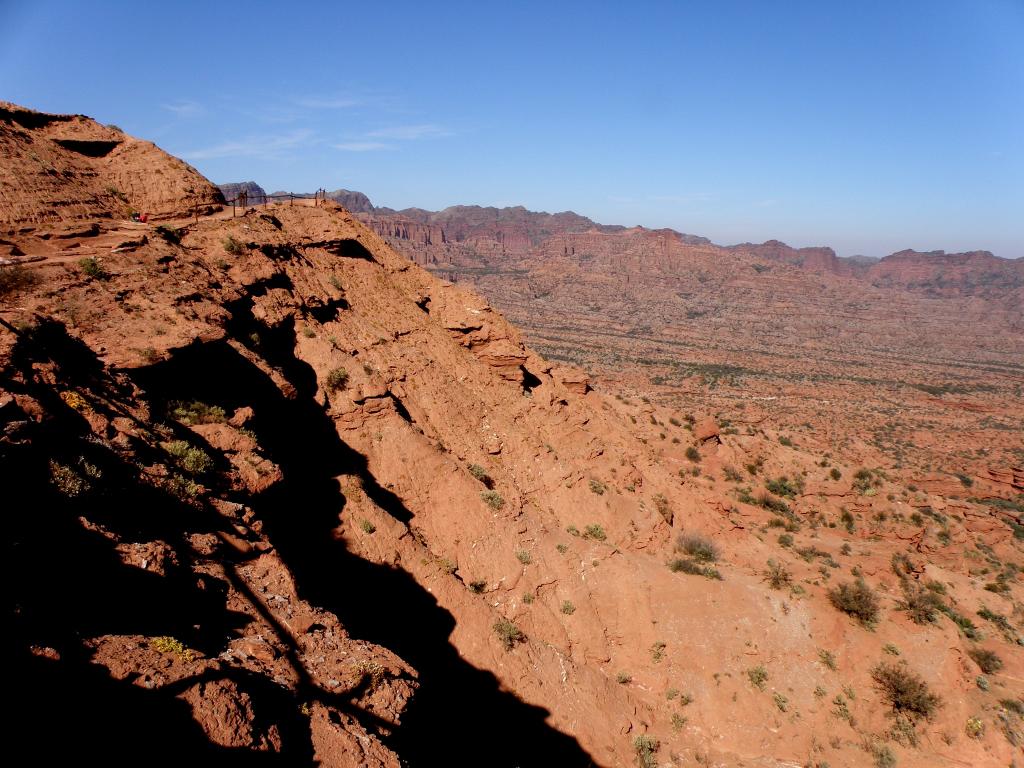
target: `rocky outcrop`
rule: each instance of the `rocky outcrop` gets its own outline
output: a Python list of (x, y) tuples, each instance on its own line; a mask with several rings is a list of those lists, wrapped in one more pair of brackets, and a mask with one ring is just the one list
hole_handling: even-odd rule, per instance
[(246, 195), (247, 203), (251, 205), (261, 205), (266, 203), (266, 191), (254, 181), (247, 181), (238, 183), (229, 183), (219, 184), (218, 186), (226, 201), (239, 200), (242, 192)]
[(185, 162), (166, 154), (150, 142), (136, 139), (111, 126), (103, 126), (82, 115), (46, 115), (6, 102), (0, 102), (0, 154), (5, 160), (0, 166), (0, 231), (30, 228), (44, 229), (70, 221), (90, 219), (126, 219), (134, 212), (146, 213), (153, 217), (168, 217), (208, 208), (224, 201), (219, 190)]

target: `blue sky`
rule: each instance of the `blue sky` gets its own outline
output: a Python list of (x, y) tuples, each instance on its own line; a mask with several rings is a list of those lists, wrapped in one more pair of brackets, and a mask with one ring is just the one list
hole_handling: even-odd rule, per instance
[(148, 139), (189, 161), (216, 182), (252, 179), (272, 189), (350, 188), (366, 192), (377, 205), (441, 208), (451, 204), (513, 205), (551, 211), (572, 209), (606, 223), (668, 226), (728, 243), (778, 238), (795, 245), (831, 244), (841, 254), (883, 255), (897, 249), (987, 249), (1005, 257), (1024, 257), (1024, 0), (697, 2), (342, 3), (82, 2), (0, 0), (0, 97), (41, 110), (84, 113)]

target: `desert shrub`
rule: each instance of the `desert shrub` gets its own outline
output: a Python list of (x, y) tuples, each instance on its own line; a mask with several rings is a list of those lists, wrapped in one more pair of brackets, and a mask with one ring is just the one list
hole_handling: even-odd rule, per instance
[(517, 559), (524, 565), (528, 565), (532, 563), (532, 557), (529, 551), (523, 550), (519, 550), (516, 554)]
[(571, 615), (575, 612), (576, 608), (572, 602), (568, 600), (564, 600), (561, 604), (560, 609), (561, 613), (567, 615)]
[(790, 509), (786, 502), (767, 492), (761, 492), (756, 498), (755, 503), (766, 509), (777, 513), (786, 514), (790, 514)]
[(759, 665), (746, 671), (747, 675), (752, 685), (763, 691), (769, 676), (766, 669), (763, 665)]
[(698, 534), (681, 534), (676, 542), (679, 549), (697, 561), (708, 563), (717, 561), (719, 557), (719, 552), (716, 546), (710, 539)]
[(212, 459), (206, 452), (184, 440), (177, 440), (163, 445), (167, 453), (174, 458), (177, 465), (187, 472), (193, 475), (203, 474), (213, 469), (214, 463)]
[(785, 436), (779, 436), (778, 440), (780, 444), (787, 447), (791, 447), (794, 445), (792, 441), (789, 437)]
[(647, 735), (639, 735), (633, 740), (633, 745), (639, 768), (654, 768), (657, 764), (655, 755), (660, 746), (659, 740)]
[(737, 483), (742, 481), (742, 476), (736, 469), (727, 465), (723, 467), (723, 474), (726, 480), (732, 482)]
[(664, 520), (671, 525), (674, 515), (670, 504), (667, 498), (661, 494), (655, 494), (653, 498), (657, 511)]
[(189, 662), (194, 661), (194, 655), (193, 651), (189, 649), (179, 640), (170, 636), (160, 636), (152, 639), (151, 646), (159, 652), (172, 654), (184, 661)]
[(589, 489), (597, 495), (603, 495), (606, 490), (605, 484), (596, 479), (591, 479), (589, 482)]
[(616, 674), (616, 682), (623, 685), (628, 684), (632, 682), (632, 678), (630, 674), (624, 671), (621, 671)]
[(950, 606), (943, 604), (940, 610), (956, 624), (965, 637), (974, 640), (978, 639), (979, 635), (976, 627), (971, 619), (960, 614)]
[(359, 526), (362, 531), (367, 534), (373, 534), (376, 530), (376, 526), (370, 521), (364, 518), (359, 521)]
[(238, 256), (245, 252), (245, 246), (239, 241), (232, 236), (228, 236), (223, 242), (223, 247), (226, 252), (232, 255)]
[(908, 613), (909, 617), (917, 624), (923, 625), (935, 622), (942, 611), (943, 601), (937, 593), (918, 586), (912, 586), (904, 583), (904, 598), (899, 607)]
[(503, 498), (497, 491), (491, 490), (481, 492), (480, 497), (487, 505), (493, 509), (498, 510), (502, 509), (505, 503)]
[(1006, 698), (1008, 699), (1000, 699), (999, 702), (1002, 707), (1008, 711), (1013, 713), (1021, 717), (1024, 717), (1024, 701), (1020, 700)]
[(176, 245), (180, 244), (182, 235), (182, 230), (164, 225), (159, 225), (154, 228), (154, 233), (170, 244)]
[(84, 275), (90, 278), (103, 280), (109, 277), (109, 275), (100, 264), (97, 259), (91, 257), (87, 257), (79, 260), (78, 265)]
[(170, 493), (177, 498), (188, 503), (194, 503), (202, 491), (202, 487), (194, 481), (185, 477), (175, 472), (173, 475), (162, 483), (163, 487)]
[(855, 528), (855, 520), (852, 514), (844, 508), (841, 511), (840, 519), (848, 533), (852, 533)]
[(941, 699), (930, 691), (926, 682), (903, 663), (888, 664), (883, 662), (872, 669), (871, 675), (876, 687), (888, 701), (895, 714), (905, 716), (913, 720), (921, 718), (930, 719), (942, 704)]
[(862, 494), (866, 494), (869, 490), (882, 486), (882, 479), (880, 473), (866, 468), (859, 468), (854, 475), (853, 487)]
[(794, 542), (794, 537), (788, 533), (786, 534), (781, 534), (777, 540), (779, 545), (785, 547), (791, 547)]
[(836, 659), (833, 653), (824, 649), (819, 649), (819, 658), (825, 667), (832, 671), (837, 671), (837, 664)]
[(977, 611), (977, 615), (981, 618), (993, 623), (1005, 633), (1009, 634), (1013, 632), (1013, 628), (1008, 619), (1003, 615), (992, 611), (983, 605), (982, 608)]
[(685, 455), (687, 459), (693, 462), (699, 462), (701, 458), (700, 454), (698, 450), (695, 446), (690, 446), (685, 450)]
[(522, 597), (522, 602), (527, 605), (532, 604), (535, 600), (534, 594), (530, 592), (525, 592)]
[(37, 284), (39, 281), (38, 275), (33, 271), (16, 265), (0, 267), (0, 297), (5, 297), (16, 292), (27, 289)]
[(841, 471), (837, 468), (833, 467), (830, 471), (830, 475), (831, 479), (837, 481), (841, 479), (842, 475)]
[(780, 711), (786, 712), (788, 708), (788, 700), (785, 696), (778, 692), (776, 692), (773, 697), (774, 702)]
[(980, 739), (984, 733), (985, 727), (983, 721), (976, 717), (971, 717), (966, 721), (965, 732), (968, 737), (974, 739)]
[(525, 642), (526, 638), (524, 634), (513, 621), (506, 619), (500, 619), (493, 625), (493, 629), (498, 637), (502, 645), (506, 651), (511, 651), (517, 643)]
[(70, 497), (77, 497), (87, 492), (91, 488), (90, 483), (71, 467), (52, 460), (49, 463), (51, 483), (64, 495)]
[(701, 564), (693, 560), (684, 558), (677, 558), (670, 561), (668, 564), (669, 569), (675, 573), (681, 572), (690, 575), (700, 575), (713, 580), (722, 580), (722, 576), (718, 570), (712, 567)]
[(211, 406), (199, 401), (171, 401), (170, 406), (171, 415), (178, 421), (191, 425), (217, 423), (223, 423), (226, 419), (226, 414), (223, 408), (216, 406)]
[(655, 663), (659, 663), (664, 657), (666, 647), (666, 643), (662, 641), (657, 641), (652, 645), (651, 650), (652, 661)]
[(325, 380), (326, 387), (330, 390), (335, 391), (343, 389), (346, 387), (349, 380), (349, 375), (343, 367), (339, 367), (333, 369), (327, 373)]
[(1001, 659), (995, 652), (983, 648), (978, 647), (969, 649), (968, 654), (972, 660), (976, 663), (983, 673), (988, 674), (992, 674), (1000, 670), (1004, 664)]
[(772, 560), (768, 560), (768, 569), (765, 571), (764, 578), (772, 589), (779, 590), (785, 588), (791, 587), (793, 583), (791, 574), (784, 564)]
[(597, 524), (592, 524), (585, 527), (583, 534), (583, 538), (592, 539), (598, 541), (606, 541), (607, 535), (602, 526)]
[(484, 468), (480, 465), (474, 463), (470, 463), (467, 468), (471, 475), (476, 479), (482, 483), (489, 489), (493, 488), (493, 480)]
[(789, 480), (785, 475), (779, 478), (767, 480), (765, 484), (766, 489), (777, 496), (789, 498), (794, 498), (800, 490), (800, 483)]
[(894, 754), (889, 746), (878, 741), (868, 740), (865, 744), (864, 748), (871, 756), (874, 762), (875, 768), (895, 768), (897, 761)]
[(483, 593), (486, 588), (486, 580), (480, 579), (476, 579), (469, 582), (468, 587), (471, 592), (478, 594)]
[(857, 619), (863, 625), (870, 628), (876, 624), (879, 617), (880, 610), (878, 597), (870, 587), (860, 578), (855, 581), (841, 584), (829, 591), (828, 597), (835, 608)]

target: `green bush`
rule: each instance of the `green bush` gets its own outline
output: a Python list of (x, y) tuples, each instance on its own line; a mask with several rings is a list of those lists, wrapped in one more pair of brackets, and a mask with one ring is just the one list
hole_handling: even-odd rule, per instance
[(338, 367), (328, 372), (325, 381), (326, 386), (329, 390), (334, 391), (344, 389), (347, 385), (349, 379), (349, 375), (343, 367)]
[(699, 462), (701, 458), (700, 454), (698, 450), (695, 446), (690, 446), (686, 449), (685, 454), (686, 458), (693, 462)]
[(213, 460), (206, 452), (184, 440), (176, 440), (163, 445), (168, 454), (174, 458), (178, 466), (192, 475), (199, 475), (211, 471), (214, 466)]
[(502, 509), (505, 503), (503, 498), (497, 491), (491, 490), (483, 491), (480, 495), (482, 500), (493, 509), (498, 510)]
[(978, 647), (969, 649), (968, 654), (970, 657), (979, 667), (984, 674), (992, 674), (1000, 670), (1004, 664), (1001, 659), (994, 651)]
[(769, 480), (765, 482), (765, 486), (768, 491), (778, 496), (789, 498), (794, 498), (802, 489), (802, 484), (798, 481), (790, 481), (786, 475), (778, 478)]
[(841, 584), (829, 591), (828, 596), (834, 607), (844, 612), (860, 621), (862, 625), (870, 628), (876, 624), (880, 613), (879, 598), (861, 578), (855, 581)]
[(191, 425), (217, 423), (223, 423), (226, 419), (226, 414), (223, 408), (216, 406), (211, 406), (199, 401), (171, 401), (170, 406), (171, 415), (178, 421)]
[(784, 564), (772, 560), (768, 560), (768, 569), (765, 571), (764, 578), (772, 589), (777, 590), (791, 587), (793, 583), (792, 576)]
[(713, 580), (722, 580), (722, 576), (718, 570), (712, 567), (702, 565), (691, 559), (677, 558), (670, 561), (668, 564), (669, 569), (675, 573), (681, 572), (690, 575), (700, 575)]
[(831, 479), (836, 481), (840, 480), (842, 475), (841, 471), (837, 468), (833, 467), (830, 471), (830, 475)]
[(717, 547), (711, 540), (704, 536), (697, 534), (682, 534), (678, 537), (677, 544), (677, 548), (694, 559), (699, 562), (707, 563), (716, 562), (719, 557), (719, 552)]
[(585, 527), (583, 537), (599, 541), (605, 541), (607, 537), (606, 533), (602, 526), (596, 524), (592, 524)]
[(480, 465), (473, 463), (468, 465), (467, 469), (473, 477), (485, 485), (489, 489), (493, 487), (493, 480), (484, 468)]
[(30, 288), (39, 282), (39, 277), (35, 272), (21, 266), (16, 265), (14, 266), (6, 266), (0, 267), (0, 297), (5, 297), (18, 291)]
[(78, 265), (84, 275), (90, 278), (103, 280), (108, 278), (109, 274), (105, 271), (96, 258), (87, 257), (79, 260)]
[(232, 255), (238, 256), (243, 254), (246, 250), (243, 244), (232, 236), (228, 236), (223, 242), (223, 247), (226, 252)]
[(941, 698), (930, 691), (924, 679), (908, 669), (905, 663), (888, 664), (883, 662), (877, 665), (871, 673), (876, 687), (888, 701), (894, 713), (905, 716), (913, 720), (921, 718), (930, 719), (941, 705)]
[(526, 638), (523, 632), (510, 620), (503, 618), (494, 623), (493, 628), (501, 643), (506, 651), (511, 651), (517, 643), (525, 642)]
[(759, 665), (748, 670), (747, 675), (752, 685), (762, 691), (765, 689), (765, 685), (769, 677), (767, 670), (763, 665)]
[(639, 768), (655, 768), (657, 764), (655, 754), (659, 750), (660, 744), (658, 740), (648, 735), (639, 735), (633, 740), (633, 745)]
[(182, 235), (183, 234), (182, 230), (162, 225), (157, 225), (154, 230), (155, 234), (167, 242), (174, 245), (180, 244)]
[(938, 594), (930, 590), (917, 586), (913, 587), (904, 583), (904, 599), (900, 604), (900, 609), (906, 611), (911, 619), (916, 623), (922, 625), (936, 622), (944, 606), (942, 599)]

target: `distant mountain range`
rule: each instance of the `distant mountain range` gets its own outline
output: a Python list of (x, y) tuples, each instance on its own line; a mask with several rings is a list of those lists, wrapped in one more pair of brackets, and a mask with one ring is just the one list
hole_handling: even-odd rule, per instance
[[(932, 298), (957, 298), (974, 297), (1004, 303), (1008, 308), (1024, 306), (1024, 259), (1003, 259), (983, 250), (961, 253), (903, 250), (880, 259), (864, 256), (839, 257), (830, 247), (794, 248), (778, 240), (722, 246), (715, 245), (707, 238), (674, 230), (601, 224), (571, 211), (552, 213), (530, 211), (521, 206), (508, 207), (452, 206), (436, 212), (414, 207), (400, 210), (375, 206), (364, 193), (339, 188), (325, 194), (364, 220), (406, 255), (425, 266), (450, 270), (508, 268), (521, 258), (560, 253), (571, 256), (582, 243), (563, 241), (569, 235), (605, 236), (614, 251), (617, 244), (624, 251), (636, 246), (634, 236), (649, 233), (674, 244), (740, 255), (759, 263), (787, 265), (811, 272), (823, 272), (864, 281), (875, 287), (896, 288)], [(228, 200), (245, 190), (250, 204), (262, 203), (266, 192), (254, 181), (219, 185)], [(685, 258), (685, 249), (676, 251), (676, 257)]]

